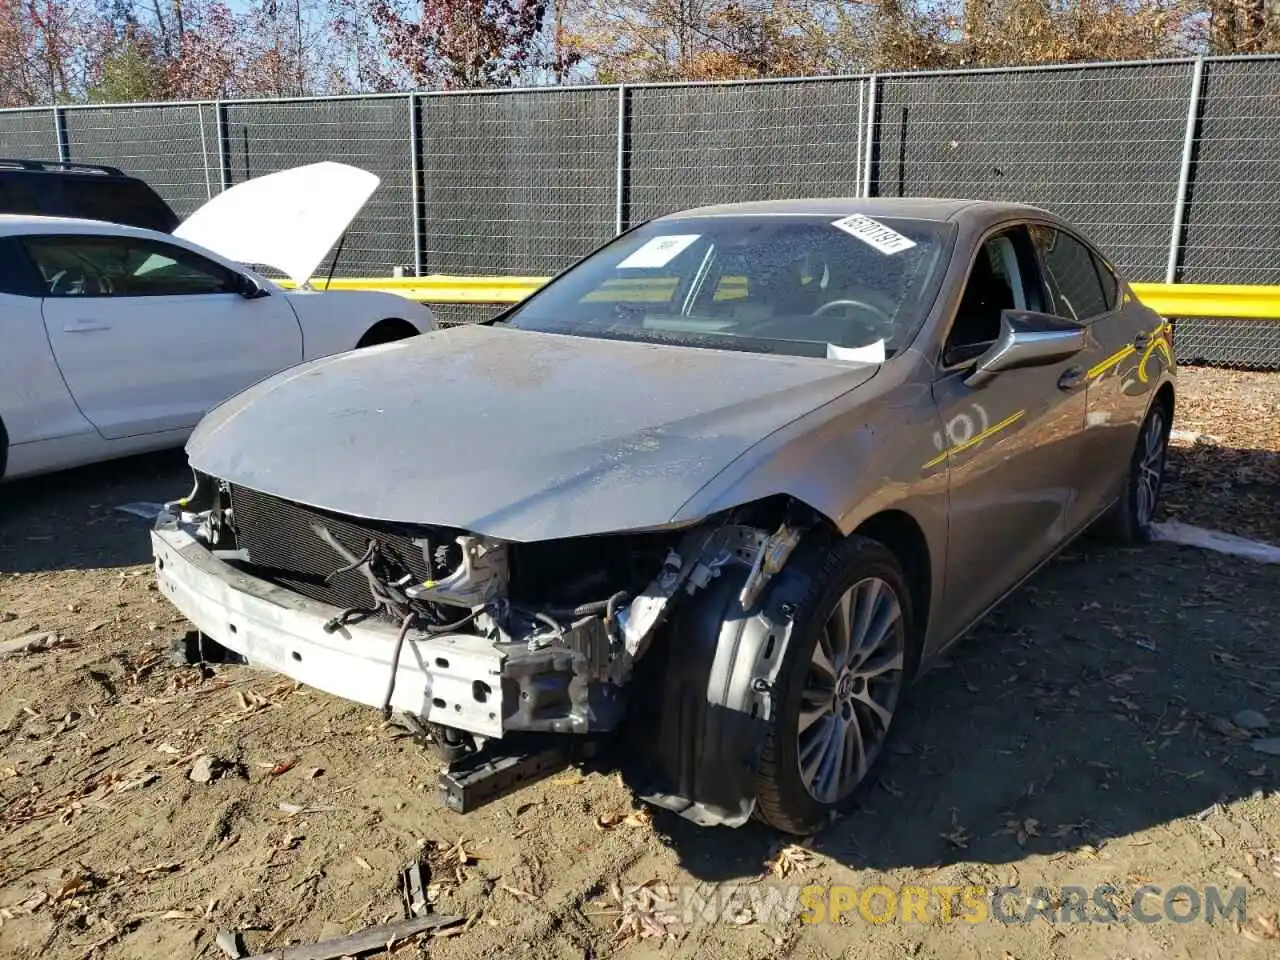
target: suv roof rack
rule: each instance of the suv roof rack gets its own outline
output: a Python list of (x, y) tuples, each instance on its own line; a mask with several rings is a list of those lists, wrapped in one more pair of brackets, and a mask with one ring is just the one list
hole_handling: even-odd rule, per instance
[(16, 167), (24, 170), (35, 171), (48, 171), (54, 169), (69, 171), (80, 171), (97, 173), (112, 176), (126, 176), (123, 171), (115, 167), (99, 164), (50, 160), (41, 160), (0, 158), (0, 167)]

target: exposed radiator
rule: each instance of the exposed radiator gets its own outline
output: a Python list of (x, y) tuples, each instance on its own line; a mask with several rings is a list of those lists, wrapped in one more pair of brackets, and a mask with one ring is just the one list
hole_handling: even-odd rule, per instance
[[(445, 542), (443, 535), (425, 550), (405, 528), (335, 515), (237, 485), (231, 485), (231, 499), (238, 547), (245, 550), (261, 576), (308, 597), (340, 608), (371, 607), (374, 603), (364, 574), (356, 570), (338, 575), (329, 586), (324, 579), (350, 562), (324, 541), (314, 528), (322, 527), (353, 556), (358, 557), (365, 553), (370, 539), (376, 539), (384, 555), (393, 558), (420, 581), (433, 578), (427, 559), (436, 542)], [(420, 542), (428, 531), (416, 531)]]

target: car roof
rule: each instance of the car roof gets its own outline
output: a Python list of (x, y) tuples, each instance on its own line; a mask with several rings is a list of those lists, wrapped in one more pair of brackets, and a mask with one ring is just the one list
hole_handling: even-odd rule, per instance
[(1051, 216), (1048, 212), (1030, 205), (994, 201), (947, 198), (824, 198), (771, 200), (729, 203), (699, 207), (668, 214), (656, 219), (665, 220), (720, 216), (830, 216), (837, 217), (859, 214), (875, 217), (949, 221), (967, 220), (986, 221), (1015, 217), (1042, 218)]
[(113, 222), (76, 218), (19, 214), (0, 214), (0, 236), (21, 236), (68, 233), (115, 236), (125, 235), (153, 239), (172, 240), (169, 235), (146, 229)]

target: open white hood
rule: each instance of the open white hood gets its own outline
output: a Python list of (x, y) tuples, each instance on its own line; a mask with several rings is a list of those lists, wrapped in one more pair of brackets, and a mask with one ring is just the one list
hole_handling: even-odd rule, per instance
[(279, 270), (300, 286), (306, 283), (381, 182), (377, 175), (342, 163), (325, 161), (258, 177), (235, 185), (209, 200), (175, 229), (174, 235), (202, 246), (226, 258), (245, 264), (258, 264)]

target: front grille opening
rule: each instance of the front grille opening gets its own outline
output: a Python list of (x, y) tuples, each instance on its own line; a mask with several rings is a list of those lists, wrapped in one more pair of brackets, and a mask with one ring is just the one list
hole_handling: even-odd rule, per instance
[(377, 540), (383, 553), (420, 582), (436, 578), (443, 571), (432, 558), (444, 554), (458, 534), (449, 530), (413, 528), (347, 517), (308, 507), (235, 484), (229, 486), (237, 546), (248, 553), (248, 572), (307, 597), (342, 609), (373, 607), (373, 596), (363, 571), (345, 571), (327, 585), (326, 578), (350, 562), (322, 538), (323, 529), (354, 558), (363, 555), (371, 539)]

